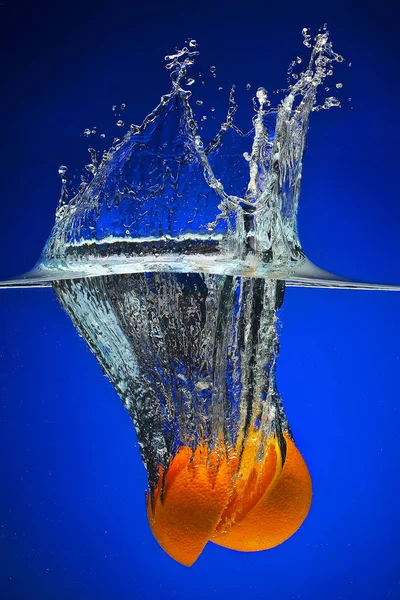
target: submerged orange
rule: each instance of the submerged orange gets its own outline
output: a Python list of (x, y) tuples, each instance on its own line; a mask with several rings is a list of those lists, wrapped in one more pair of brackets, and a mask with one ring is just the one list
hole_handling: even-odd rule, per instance
[(278, 545), (295, 533), (307, 516), (311, 503), (312, 490), (310, 476), (304, 460), (289, 436), (284, 434), (286, 445), (286, 456), (283, 464), (279, 445), (275, 437), (270, 438), (261, 461), (256, 455), (257, 440), (255, 436), (249, 438), (244, 449), (229, 456), (224, 451), (209, 450), (207, 446), (200, 446), (194, 452), (186, 447), (181, 447), (173, 459), (165, 476), (162, 494), (161, 487), (162, 474), (154, 494), (153, 507), (148, 497), (148, 516), (151, 529), (158, 542), (169, 555), (183, 565), (192, 566), (209, 540), (221, 546), (240, 551), (255, 551), (268, 549)]

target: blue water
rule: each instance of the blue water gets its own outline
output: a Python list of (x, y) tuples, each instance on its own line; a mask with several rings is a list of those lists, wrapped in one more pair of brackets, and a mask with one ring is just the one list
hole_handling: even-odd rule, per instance
[[(0, 292), (0, 480), (0, 597), (9, 600), (111, 600), (168, 598), (238, 598), (369, 599), (400, 598), (400, 577), (398, 496), (399, 422), (397, 378), (399, 367), (400, 297), (396, 293), (288, 289), (282, 311), (281, 355), (278, 362), (278, 384), (293, 432), (314, 480), (313, 508), (300, 531), (280, 547), (260, 554), (240, 554), (210, 544), (190, 570), (169, 559), (152, 537), (146, 519), (144, 494), (147, 484), (131, 422), (111, 386), (49, 289)], [(0, 278), (26, 271), (37, 259), (51, 228), (59, 193), (58, 164), (82, 165), (87, 158), (87, 141), (78, 137), (85, 127), (101, 124), (114, 103), (126, 102), (132, 122), (140, 122), (168, 88), (168, 76), (161, 64), (162, 57), (188, 36), (198, 39), (204, 65), (215, 65), (224, 90), (232, 81), (242, 85), (241, 104), (252, 101), (244, 86), (284, 87), (286, 66), (302, 49), (300, 31), (305, 26), (318, 27), (327, 20), (335, 47), (353, 66), (341, 66), (343, 108), (312, 115), (304, 166), (298, 226), (304, 249), (314, 262), (330, 271), (360, 279), (400, 283), (398, 236), (397, 164), (399, 84), (395, 76), (399, 58), (396, 24), (388, 13), (365, 3), (299, 6), (288, 3), (278, 8), (256, 1), (251, 7), (233, 3), (215, 9), (210, 1), (186, 8), (155, 3), (144, 8), (118, 0), (105, 8), (90, 0), (81, 7), (76, 1), (63, 8), (41, 0), (22, 10), (20, 3), (0, 5), (0, 37), (4, 61), (2, 66), (0, 204)], [(211, 88), (202, 95), (211, 103)]]

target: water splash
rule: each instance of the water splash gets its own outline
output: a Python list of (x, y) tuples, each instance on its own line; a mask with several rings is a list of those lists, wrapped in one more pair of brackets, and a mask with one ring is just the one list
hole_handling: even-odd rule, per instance
[[(187, 47), (165, 57), (173, 84), (171, 93), (162, 97), (159, 105), (145, 120), (142, 125), (127, 133), (123, 139), (104, 156), (97, 173), (91, 184), (70, 202), (67, 210), (58, 211), (56, 224), (41, 261), (40, 269), (65, 269), (93, 274), (97, 259), (107, 256), (109, 263), (118, 263), (122, 247), (131, 272), (148, 270), (163, 269), (187, 270), (187, 261), (202, 271), (215, 271), (217, 260), (222, 273), (259, 275), (285, 269), (291, 264), (304, 262), (297, 231), (296, 219), (300, 186), (302, 161), (309, 116), (314, 106), (318, 88), (331, 71), (332, 64), (342, 58), (334, 52), (326, 34), (317, 34), (308, 66), (289, 87), (287, 95), (276, 109), (271, 108), (267, 93), (262, 87), (256, 93), (256, 115), (253, 121), (253, 142), (235, 127), (233, 120), (236, 109), (233, 89), (230, 96), (228, 115), (218, 134), (207, 148), (203, 144), (190, 104), (191, 92), (181, 87), (198, 51), (192, 51)], [(245, 145), (250, 159), (247, 163), (242, 152), (226, 159), (222, 156), (226, 151)], [(222, 160), (227, 160), (225, 178), (215, 175)], [(226, 189), (227, 170), (237, 189), (236, 193)], [(209, 257), (199, 257), (205, 242), (210, 248)], [(159, 253), (159, 265), (154, 264), (154, 253)], [(135, 238), (125, 232), (136, 231)], [(327, 100), (331, 107), (335, 104), (331, 98)], [(142, 156), (138, 170), (138, 153)]]
[[(244, 134), (235, 124), (235, 88), (231, 90), (226, 118), (211, 142), (205, 146), (191, 106), (192, 78), (187, 74), (198, 53), (196, 40), (190, 40), (187, 46), (165, 57), (166, 67), (171, 73), (172, 89), (140, 125), (132, 125), (121, 139), (117, 137), (98, 163), (92, 153), (77, 194), (71, 194), (63, 182), (54, 228), (40, 260), (33, 271), (8, 285), (46, 285), (55, 280), (86, 276), (155, 271), (193, 272), (281, 278), (291, 285), (318, 285), (354, 287), (358, 284), (319, 270), (307, 260), (301, 248), (296, 221), (301, 181), (302, 163), (310, 112), (339, 106), (339, 101), (333, 95), (317, 102), (317, 97), (324, 94), (325, 81), (332, 75), (334, 65), (344, 59), (333, 50), (328, 31), (324, 29), (315, 36), (313, 46), (308, 30), (303, 30), (304, 41), (311, 51), (308, 63), (297, 57), (288, 68), (292, 77), (278, 107), (272, 107), (265, 88), (259, 88), (253, 99), (255, 111), (252, 130)], [(204, 125), (207, 115), (203, 115), (199, 125)], [(119, 117), (118, 126), (123, 127), (123, 119)], [(210, 66), (210, 72), (215, 74), (215, 66)]]

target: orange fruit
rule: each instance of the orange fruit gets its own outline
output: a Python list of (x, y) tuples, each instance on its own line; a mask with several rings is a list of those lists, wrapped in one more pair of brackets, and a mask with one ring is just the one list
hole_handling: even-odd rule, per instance
[(245, 443), (229, 454), (223, 448), (210, 451), (206, 445), (200, 446), (193, 452), (187, 447), (181, 447), (173, 459), (165, 476), (164, 489), (161, 498), (162, 472), (154, 496), (153, 508), (148, 497), (148, 516), (151, 529), (158, 542), (169, 555), (183, 565), (191, 566), (198, 557), (209, 539), (220, 546), (242, 551), (253, 551), (269, 549), (288, 539), (301, 525), (308, 513), (311, 503), (311, 481), (305, 461), (289, 436), (285, 433), (286, 455), (283, 466), (279, 445), (274, 435), (269, 440), (262, 457), (258, 456), (260, 432), (254, 431), (246, 439)]

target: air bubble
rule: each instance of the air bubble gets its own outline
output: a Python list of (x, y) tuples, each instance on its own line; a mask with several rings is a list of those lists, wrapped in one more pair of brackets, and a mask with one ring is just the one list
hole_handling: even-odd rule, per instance
[(201, 100), (197, 100), (196, 103), (196, 105), (201, 106), (203, 105), (203, 101)]
[(116, 123), (117, 126), (119, 127), (124, 126), (124, 122), (122, 120), (118, 120)]

